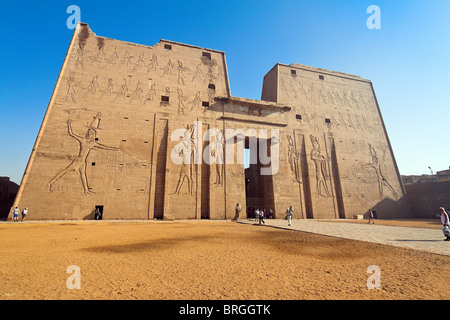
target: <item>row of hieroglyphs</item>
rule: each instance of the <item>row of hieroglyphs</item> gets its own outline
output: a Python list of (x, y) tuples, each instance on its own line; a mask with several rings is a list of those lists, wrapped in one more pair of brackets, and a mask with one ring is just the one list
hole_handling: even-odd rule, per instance
[[(215, 95), (215, 89), (207, 88), (207, 97), (202, 97), (201, 91), (197, 91), (190, 97), (184, 92), (182, 88), (158, 87), (149, 77), (143, 85), (140, 80), (134, 81), (124, 78), (120, 80), (114, 79), (110, 77), (101, 77), (94, 75), (89, 83), (84, 85), (76, 80), (76, 76), (69, 76), (66, 82), (65, 102), (71, 103), (75, 103), (86, 100), (98, 100), (116, 103), (124, 103), (143, 106), (150, 104), (155, 100), (163, 107), (172, 103), (171, 97), (176, 99), (175, 103), (178, 107), (178, 113), (183, 116), (186, 111), (190, 111), (202, 105), (202, 101), (206, 101), (210, 104), (213, 104)], [(160, 96), (166, 96), (167, 100), (161, 101)]]
[(285, 92), (288, 98), (299, 99), (302, 97), (313, 105), (320, 103), (337, 107), (347, 108), (351, 109), (351, 108), (373, 112), (376, 112), (376, 106), (373, 97), (361, 91), (359, 93), (352, 90), (347, 90), (335, 87), (328, 87), (315, 85), (312, 81), (308, 83), (306, 80), (297, 80), (291, 79), (287, 81), (281, 77), (281, 90)]
[[(108, 54), (105, 48), (105, 42), (103, 38), (97, 37), (97, 49), (94, 53), (86, 49), (85, 42), (80, 41), (76, 53), (76, 57), (75, 66), (84, 69), (85, 67), (103, 69), (121, 69), (127, 73), (134, 73), (139, 72), (145, 74), (154, 74), (159, 77), (163, 78), (169, 76), (177, 76), (177, 81), (178, 85), (186, 85), (187, 82), (210, 82), (225, 77), (222, 69), (215, 59), (210, 59), (199, 56), (198, 62), (195, 67), (187, 66), (180, 60), (162, 55), (162, 57), (154, 53), (149, 54), (142, 51), (136, 54), (132, 53), (126, 48), (119, 53), (116, 46), (110, 48)], [(151, 47), (147, 47), (146, 50), (157, 51)]]
[(380, 138), (384, 138), (382, 124), (378, 117), (372, 117), (372, 122), (369, 122), (365, 114), (363, 113), (351, 113), (334, 110), (329, 112), (325, 115), (317, 111), (307, 112), (305, 107), (301, 106), (296, 108), (296, 112), (301, 115), (301, 121), (304, 126), (315, 131), (320, 131), (323, 125), (325, 118), (329, 117), (329, 121), (327, 124), (330, 129), (343, 130), (351, 132), (357, 132), (370, 133), (379, 137)]

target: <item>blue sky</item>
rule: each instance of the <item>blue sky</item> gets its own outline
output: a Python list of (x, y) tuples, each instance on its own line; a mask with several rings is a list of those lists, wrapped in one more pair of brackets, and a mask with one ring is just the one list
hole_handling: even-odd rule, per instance
[[(163, 39), (224, 51), (226, 55), (232, 96), (260, 99), (263, 77), (277, 62), (286, 64), (297, 63), (359, 75), (372, 81), (401, 175), (430, 173), (428, 166), (435, 172), (450, 167), (450, 83), (448, 75), (450, 70), (450, 0), (402, 0), (340, 1), (336, 0), (296, 1), (134, 1), (66, 1), (62, 0), (20, 1), (1, 0), (0, 5), (1, 28), (0, 77), (0, 176), (9, 176), (13, 181), (20, 183), (73, 33), (65, 24), (70, 15), (66, 12), (68, 5), (78, 5), (81, 10), (81, 20), (89, 24), (92, 30), (99, 35), (146, 45), (153, 45)], [(369, 30), (365, 24), (370, 15), (366, 11), (370, 5), (377, 5), (381, 10), (381, 29)]]

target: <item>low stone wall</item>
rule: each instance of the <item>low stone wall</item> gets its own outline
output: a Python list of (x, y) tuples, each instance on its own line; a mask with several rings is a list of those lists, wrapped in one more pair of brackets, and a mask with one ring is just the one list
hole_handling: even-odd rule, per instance
[(420, 183), (417, 184), (405, 185), (407, 196), (411, 206), (411, 209), (415, 218), (436, 218), (439, 213), (439, 207), (443, 207), (450, 211), (450, 181), (446, 181), (444, 182)]

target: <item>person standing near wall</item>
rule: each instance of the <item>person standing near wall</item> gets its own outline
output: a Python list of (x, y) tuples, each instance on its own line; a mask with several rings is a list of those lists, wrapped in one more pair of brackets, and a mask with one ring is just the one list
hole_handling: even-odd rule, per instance
[(28, 209), (29, 208), (25, 207), (22, 212), (22, 221), (25, 221), (28, 211)]
[(286, 211), (286, 215), (288, 220), (288, 226), (290, 226), (292, 221), (293, 211), (293, 209), (291, 205)]
[(375, 223), (374, 220), (374, 214), (372, 210), (370, 209), (369, 208), (368, 217), (368, 224), (370, 224), (371, 219), (372, 221), (373, 225)]
[(13, 216), (12, 221), (14, 222), (18, 222), (19, 213), (20, 211), (18, 207), (16, 207), (12, 210)]
[(240, 214), (242, 210), (242, 207), (239, 202), (238, 204), (237, 202), (235, 210), (235, 215), (234, 220), (238, 220), (240, 218)]
[(446, 208), (441, 207), (440, 209), (440, 213), (441, 221), (443, 226), (441, 227), (443, 234), (447, 237), (443, 240), (446, 241), (450, 241), (450, 233), (449, 226), (450, 222), (449, 221), (449, 217), (445, 209)]

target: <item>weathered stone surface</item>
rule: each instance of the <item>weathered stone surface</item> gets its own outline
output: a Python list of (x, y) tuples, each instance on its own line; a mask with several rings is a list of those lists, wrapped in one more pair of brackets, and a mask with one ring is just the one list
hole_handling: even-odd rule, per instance
[[(410, 211), (371, 82), (357, 76), (295, 64), (277, 64), (265, 75), (261, 101), (231, 96), (224, 52), (163, 40), (151, 47), (96, 36), (86, 24), (79, 24), (75, 32), (28, 164), (15, 204), (29, 207), (29, 219), (92, 219), (95, 206), (103, 208), (103, 219), (233, 219), (237, 202), (242, 205), (241, 218), (246, 218), (249, 207), (273, 209), (277, 218), (283, 218), (285, 210), (291, 205), (295, 208), (294, 218), (343, 218), (363, 214), (370, 208), (376, 210), (379, 218), (410, 216)], [(250, 167), (244, 170), (243, 149), (250, 148)], [(181, 163), (177, 159), (190, 159)]]

